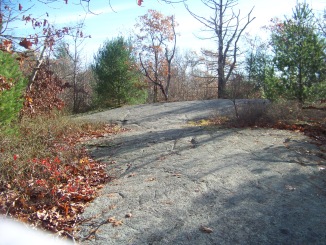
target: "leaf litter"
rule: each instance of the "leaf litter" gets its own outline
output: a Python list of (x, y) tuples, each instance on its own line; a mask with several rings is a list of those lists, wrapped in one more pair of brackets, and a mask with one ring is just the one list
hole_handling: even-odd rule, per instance
[[(98, 192), (106, 183), (112, 179), (106, 172), (106, 163), (94, 161), (88, 154), (86, 149), (78, 147), (76, 145), (94, 138), (102, 137), (109, 134), (114, 134), (125, 131), (122, 129), (118, 129), (113, 125), (105, 125), (105, 127), (99, 130), (86, 130), (82, 133), (75, 135), (64, 135), (59, 139), (54, 142), (52, 151), (69, 151), (74, 152), (74, 155), (79, 157), (68, 162), (63, 162), (60, 157), (40, 159), (31, 159), (29, 165), (32, 170), (29, 180), (21, 180), (15, 179), (16, 183), (0, 183), (0, 213), (13, 218), (22, 222), (27, 223), (34, 227), (50, 231), (64, 237), (74, 239), (77, 225), (83, 221), (80, 215), (84, 212), (85, 206), (97, 196)], [(107, 222), (111, 223), (114, 227), (122, 225), (123, 222), (112, 217)], [(17, 160), (18, 156), (14, 155), (12, 159)]]

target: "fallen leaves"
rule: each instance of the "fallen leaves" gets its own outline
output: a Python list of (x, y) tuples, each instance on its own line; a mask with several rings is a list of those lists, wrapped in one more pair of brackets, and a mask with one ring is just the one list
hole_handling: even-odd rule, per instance
[[(106, 174), (106, 164), (95, 161), (88, 156), (87, 152), (84, 148), (76, 147), (76, 142), (80, 142), (82, 138), (94, 137), (105, 134), (103, 127), (99, 132), (85, 130), (81, 135), (62, 135), (60, 139), (54, 139), (52, 144), (49, 149), (49, 152), (60, 153), (57, 157), (40, 159), (36, 158), (28, 161), (27, 166), (28, 175), (22, 175), (18, 177), (12, 182), (4, 183), (0, 183), (0, 213), (4, 213), (19, 220), (56, 233), (63, 236), (73, 237), (76, 226), (81, 220), (80, 215), (84, 210), (86, 204), (97, 196), (98, 190), (102, 188), (111, 178)], [(69, 160), (61, 158), (63, 150), (78, 157)], [(119, 133), (116, 127), (106, 125), (107, 133)], [(120, 226), (123, 222), (120, 220), (110, 220), (113, 226)], [(17, 154), (13, 154), (12, 162), (22, 161)]]
[(14, 84), (13, 79), (9, 79), (1, 75), (0, 76), (0, 94), (3, 91), (11, 89), (11, 86), (12, 88)]
[(288, 191), (292, 191), (296, 190), (296, 188), (290, 185), (285, 185), (285, 189), (290, 190)]
[(212, 233), (213, 231), (213, 229), (206, 226), (203, 226), (203, 225), (199, 228), (200, 230), (201, 231), (205, 233)]
[(111, 223), (113, 227), (121, 226), (123, 223), (123, 221), (121, 220), (116, 220), (115, 217), (110, 217), (107, 221), (109, 222), (107, 223)]
[(92, 229), (91, 230), (88, 235), (85, 236), (80, 238), (80, 242), (93, 238), (98, 231), (101, 226), (105, 224), (111, 223), (113, 227), (117, 227), (122, 225), (123, 223), (123, 221), (122, 220), (118, 220), (114, 217), (108, 217), (110, 218), (106, 219), (98, 224)]
[(188, 124), (192, 126), (210, 126), (214, 124), (212, 121), (213, 120), (202, 119), (201, 120), (193, 121), (189, 121)]
[(114, 205), (111, 205), (107, 208), (110, 210), (112, 210), (116, 208), (118, 206)]

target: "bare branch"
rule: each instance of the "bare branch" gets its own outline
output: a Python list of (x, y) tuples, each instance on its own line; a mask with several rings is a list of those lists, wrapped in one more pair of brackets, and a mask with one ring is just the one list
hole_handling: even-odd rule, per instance
[[(240, 10), (236, 14), (233, 9), (238, 4), (237, 0), (201, 0), (203, 4), (211, 10), (213, 10), (213, 15), (209, 17), (198, 15), (191, 11), (188, 5), (184, 4), (188, 12), (208, 30), (213, 33), (210, 39), (217, 39), (217, 52), (203, 52), (204, 56), (214, 59), (208, 63), (213, 67), (215, 67), (218, 78), (218, 97), (220, 98), (224, 97), (225, 86), (236, 66), (238, 50), (238, 42), (242, 34), (247, 27), (255, 18), (251, 18), (252, 8), (245, 18), (240, 18)], [(241, 27), (241, 23), (247, 18), (246, 22)], [(228, 12), (230, 13), (228, 17)]]

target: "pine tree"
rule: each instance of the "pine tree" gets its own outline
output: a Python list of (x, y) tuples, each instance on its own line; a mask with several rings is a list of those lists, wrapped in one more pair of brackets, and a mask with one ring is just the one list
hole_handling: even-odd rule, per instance
[(8, 126), (12, 122), (17, 119), (18, 119), (19, 113), (23, 106), (23, 94), (27, 84), (27, 79), (25, 78), (20, 70), (18, 62), (15, 59), (11, 54), (0, 51), (0, 76), (2, 81), (11, 84), (5, 89), (0, 90), (0, 126)]
[(129, 103), (136, 97), (144, 93), (141, 89), (137, 88), (137, 84), (139, 76), (138, 70), (136, 68), (135, 58), (133, 57), (132, 48), (129, 42), (125, 41), (123, 37), (119, 37), (106, 42), (103, 47), (100, 48), (97, 54), (94, 58), (95, 62), (92, 66), (92, 69), (96, 77), (96, 84), (95, 89), (98, 96), (98, 103), (100, 103), (100, 107), (114, 107)]
[(325, 64), (325, 55), (324, 51), (326, 46), (324, 42), (317, 33), (312, 11), (306, 3), (299, 3), (294, 9), (292, 18), (280, 23), (276, 24), (272, 34), (272, 44), (275, 55), (274, 60), (276, 67), (281, 74), (282, 88), (282, 93), (289, 99), (296, 99), (302, 104), (307, 99), (309, 90), (323, 81), (323, 71)]

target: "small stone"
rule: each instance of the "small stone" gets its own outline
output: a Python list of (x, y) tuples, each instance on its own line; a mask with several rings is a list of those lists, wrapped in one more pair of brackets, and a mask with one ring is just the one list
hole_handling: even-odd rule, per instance
[(128, 213), (124, 216), (127, 218), (131, 218), (132, 216), (132, 214), (130, 213)]
[(205, 226), (201, 226), (200, 229), (202, 232), (207, 233), (212, 233), (213, 231), (214, 230), (210, 228)]

